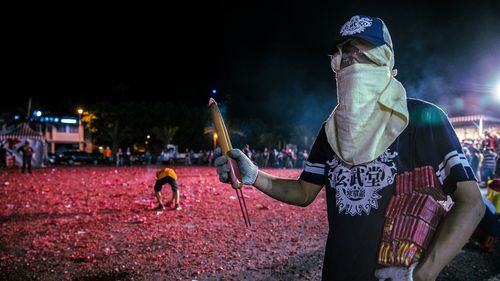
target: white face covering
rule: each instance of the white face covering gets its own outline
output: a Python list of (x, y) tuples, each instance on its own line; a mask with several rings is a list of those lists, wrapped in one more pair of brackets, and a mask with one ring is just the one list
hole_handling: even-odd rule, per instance
[(340, 70), (340, 61), (341, 53), (333, 56), (331, 61), (332, 67), (337, 77), (337, 88), (338, 104), (327, 121), (325, 128), (328, 141), (333, 150), (344, 162), (353, 165), (369, 162), (375, 159), (385, 151), (406, 127), (408, 123), (408, 112), (406, 102), (406, 93), (404, 87), (393, 76), (392, 68), (394, 64), (394, 58), (391, 50), (386, 44), (366, 51), (359, 47), (367, 57), (377, 64), (365, 64), (355, 63)]

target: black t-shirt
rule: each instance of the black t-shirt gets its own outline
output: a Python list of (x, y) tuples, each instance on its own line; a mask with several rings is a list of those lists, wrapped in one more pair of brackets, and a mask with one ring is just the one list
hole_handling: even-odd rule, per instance
[(444, 192), (449, 195), (456, 191), (456, 182), (476, 180), (454, 131), (443, 111), (434, 105), (417, 99), (408, 99), (409, 125), (385, 152), (376, 159), (368, 163), (357, 165), (349, 165), (340, 160), (328, 143), (323, 125), (317, 137), (300, 178), (305, 181), (326, 187), (329, 229), (323, 268), (323, 280), (377, 280), (373, 275), (375, 270), (380, 267), (377, 263), (378, 252), (384, 221), (384, 213), (390, 197), (395, 193), (395, 175), (415, 168), (429, 165), (433, 167), (443, 187)]
[(26, 159), (31, 158), (33, 153), (33, 149), (28, 145), (22, 145), (18, 150), (18, 152), (21, 152), (23, 157), (24, 158)]

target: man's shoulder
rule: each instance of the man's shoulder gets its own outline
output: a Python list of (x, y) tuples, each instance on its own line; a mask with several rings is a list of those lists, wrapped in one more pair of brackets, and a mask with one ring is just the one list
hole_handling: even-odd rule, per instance
[(407, 101), (410, 123), (417, 126), (422, 125), (428, 125), (437, 124), (442, 122), (448, 118), (442, 109), (436, 105), (430, 102), (419, 99), (413, 98), (407, 98)]
[(425, 109), (442, 110), (438, 106), (432, 103), (431, 102), (416, 98), (407, 98), (407, 103), (409, 111), (411, 109), (415, 110), (416, 109)]

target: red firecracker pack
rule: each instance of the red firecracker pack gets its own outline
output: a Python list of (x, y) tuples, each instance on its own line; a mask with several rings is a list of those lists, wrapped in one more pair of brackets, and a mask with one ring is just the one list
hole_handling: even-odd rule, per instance
[(380, 244), (379, 252), (378, 263), (385, 266), (408, 266), (415, 262), (417, 262), (427, 248), (436, 229), (441, 219), (446, 213), (445, 208), (437, 201), (444, 201), (447, 197), (443, 192), (441, 186), (433, 168), (429, 166), (417, 168), (411, 172), (405, 172), (396, 176), (396, 193), (389, 201), (385, 214), (385, 222), (383, 230), (382, 240)]

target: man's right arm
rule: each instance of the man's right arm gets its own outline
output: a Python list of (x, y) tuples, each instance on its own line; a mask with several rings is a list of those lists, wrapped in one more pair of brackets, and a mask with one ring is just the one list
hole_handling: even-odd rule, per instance
[[(254, 186), (262, 192), (275, 199), (288, 204), (299, 206), (307, 206), (314, 200), (322, 187), (299, 179), (290, 179), (280, 178), (261, 171), (240, 149), (233, 149), (227, 154), (237, 162), (238, 167), (241, 177), (241, 181), (245, 184)], [(229, 182), (229, 177), (230, 167), (226, 156), (221, 156), (214, 161), (220, 181), (225, 183)]]
[(269, 196), (275, 199), (288, 204), (305, 207), (306, 206), (313, 202), (322, 187), (299, 179), (285, 179), (274, 176), (259, 170), (257, 178), (253, 186)]

